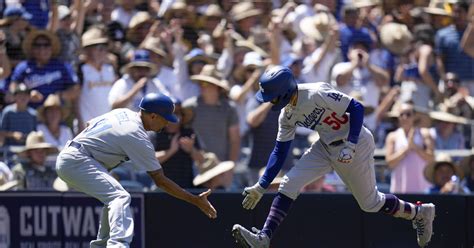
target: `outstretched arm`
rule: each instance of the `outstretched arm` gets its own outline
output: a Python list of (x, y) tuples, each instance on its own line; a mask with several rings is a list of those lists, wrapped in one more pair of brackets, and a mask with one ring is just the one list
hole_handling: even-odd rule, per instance
[(205, 213), (209, 218), (217, 218), (217, 212), (210, 202), (207, 200), (207, 196), (209, 196), (212, 190), (208, 190), (202, 193), (198, 196), (191, 194), (179, 186), (171, 180), (165, 176), (162, 169), (158, 169), (160, 170), (152, 171), (148, 172), (157, 186), (162, 189), (167, 193), (177, 198), (185, 201), (192, 204), (201, 209), (201, 211)]
[(260, 186), (266, 189), (277, 175), (281, 169), (287, 156), (292, 140), (284, 142), (276, 141), (275, 147), (269, 157), (265, 171), (263, 175), (259, 181)]
[(243, 207), (249, 210), (254, 209), (260, 200), (263, 195), (265, 191), (276, 176), (282, 167), (285, 160), (291, 144), (291, 140), (284, 142), (277, 141), (273, 151), (272, 152), (267, 163), (267, 166), (265, 170), (264, 175), (260, 178), (259, 182), (252, 186), (245, 188), (243, 194), (245, 197), (242, 203)]

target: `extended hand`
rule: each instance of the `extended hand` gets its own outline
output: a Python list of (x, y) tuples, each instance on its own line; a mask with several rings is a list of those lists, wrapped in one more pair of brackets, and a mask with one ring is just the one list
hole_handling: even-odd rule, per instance
[(355, 153), (355, 146), (357, 145), (351, 142), (348, 141), (344, 143), (344, 144), (340, 151), (339, 155), (338, 160), (340, 163), (349, 164), (351, 163), (354, 157)]
[(200, 194), (197, 199), (195, 205), (201, 209), (201, 211), (205, 213), (208, 217), (213, 219), (216, 218), (217, 218), (217, 212), (210, 202), (208, 201), (207, 197), (211, 194), (211, 190), (209, 188), (208, 190)]
[(255, 208), (255, 207), (258, 203), (265, 192), (265, 188), (261, 187), (259, 183), (257, 183), (253, 186), (247, 187), (244, 190), (243, 194), (245, 197), (242, 203), (244, 209), (251, 210)]

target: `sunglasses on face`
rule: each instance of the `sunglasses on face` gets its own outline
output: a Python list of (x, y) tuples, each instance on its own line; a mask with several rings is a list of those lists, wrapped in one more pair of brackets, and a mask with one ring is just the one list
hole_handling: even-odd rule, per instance
[(98, 50), (104, 51), (107, 50), (107, 46), (103, 44), (100, 44), (92, 46), (94, 48)]
[(415, 114), (411, 111), (407, 111), (400, 113), (401, 118), (403, 116), (410, 117), (411, 117)]
[(35, 48), (47, 48), (51, 47), (51, 44), (49, 43), (34, 43), (31, 45)]

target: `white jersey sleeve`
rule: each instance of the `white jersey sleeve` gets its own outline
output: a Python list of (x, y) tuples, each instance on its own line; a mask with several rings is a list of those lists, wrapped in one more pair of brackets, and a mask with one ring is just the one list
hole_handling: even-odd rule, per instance
[(294, 139), (296, 130), (296, 127), (293, 122), (292, 124), (289, 120), (288, 116), (285, 115), (289, 114), (284, 110), (286, 109), (282, 109), (279, 116), (279, 127), (276, 141), (284, 142), (289, 141)]
[(146, 132), (139, 130), (139, 131), (131, 133), (127, 136), (126, 142), (124, 142), (122, 148), (129, 158), (133, 164), (138, 170), (153, 171), (157, 170), (161, 168), (161, 166), (155, 156), (154, 147), (147, 135)]

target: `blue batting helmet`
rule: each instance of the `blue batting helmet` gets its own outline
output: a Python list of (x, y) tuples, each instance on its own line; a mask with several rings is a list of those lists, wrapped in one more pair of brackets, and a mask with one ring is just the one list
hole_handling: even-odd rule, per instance
[(172, 99), (164, 94), (150, 93), (142, 97), (139, 107), (142, 110), (149, 113), (154, 113), (159, 115), (171, 122), (174, 123), (178, 122), (178, 117), (173, 113), (175, 107)]
[(292, 72), (288, 67), (280, 66), (274, 66), (265, 72), (260, 78), (260, 90), (256, 93), (256, 97), (258, 101), (263, 102), (269, 102), (273, 100), (277, 100), (272, 107), (272, 110), (277, 111), (281, 109), (286, 106), (289, 102), (293, 93), (297, 90), (297, 84)]

